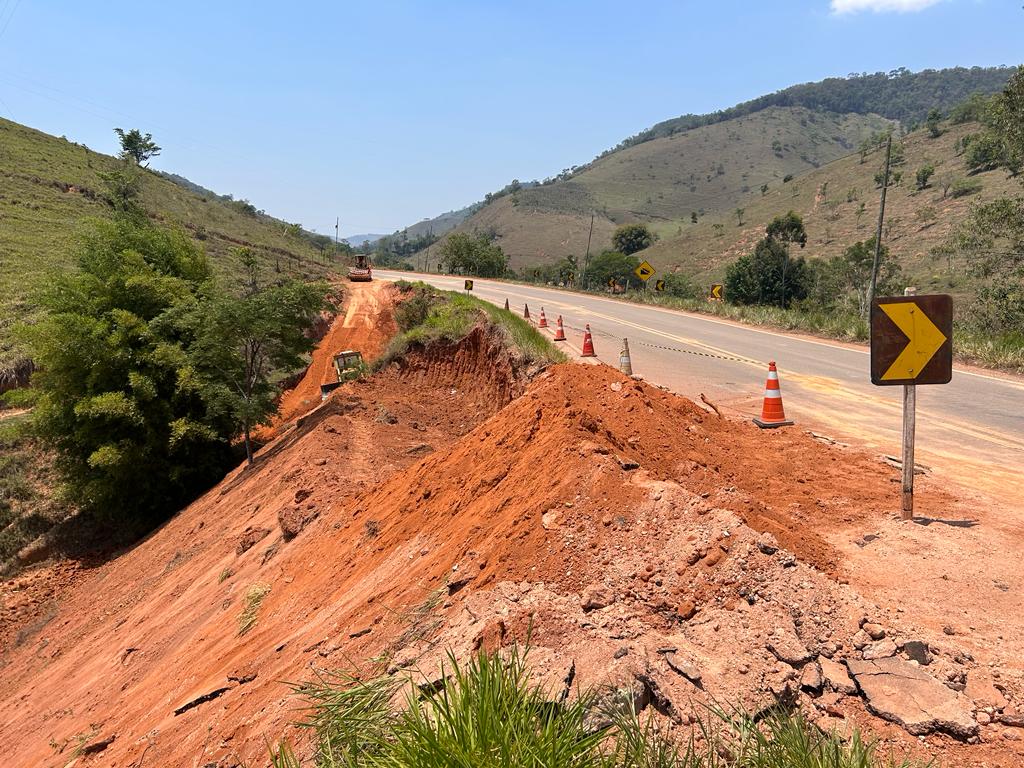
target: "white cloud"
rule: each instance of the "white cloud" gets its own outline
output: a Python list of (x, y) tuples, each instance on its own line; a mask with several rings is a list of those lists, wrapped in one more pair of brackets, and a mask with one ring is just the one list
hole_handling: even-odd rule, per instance
[(831, 11), (836, 14), (849, 14), (863, 11), (904, 13), (921, 11), (940, 2), (942, 0), (831, 0)]

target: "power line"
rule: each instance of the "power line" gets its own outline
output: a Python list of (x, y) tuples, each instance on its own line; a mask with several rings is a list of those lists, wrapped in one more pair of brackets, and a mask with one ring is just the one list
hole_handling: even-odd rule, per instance
[(20, 4), (21, 0), (14, 0), (13, 8), (7, 18), (2, 27), (0, 27), (0, 38), (2, 38), (8, 27), (10, 23), (17, 11)]

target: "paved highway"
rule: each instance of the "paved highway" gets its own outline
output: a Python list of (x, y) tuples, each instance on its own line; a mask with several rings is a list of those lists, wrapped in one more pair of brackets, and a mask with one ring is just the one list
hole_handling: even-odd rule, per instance
[[(583, 325), (590, 323), (599, 358), (616, 366), (622, 339), (628, 337), (634, 372), (696, 400), (702, 392), (720, 406), (748, 417), (759, 413), (769, 359), (778, 362), (786, 414), (800, 425), (844, 442), (899, 456), (903, 387), (877, 387), (870, 384), (868, 348), (734, 323), (711, 317), (544, 287), (475, 279), (473, 295), (503, 306), (507, 297), (513, 310), (521, 313), (526, 302), (535, 318), (543, 305), (552, 328), (557, 315), (562, 315), (571, 344), (581, 345)], [(957, 365), (950, 385), (918, 386), (917, 463), (929, 466), (937, 476), (948, 477), (1021, 507), (1024, 494), (1024, 380)], [(414, 276), (442, 289), (463, 290), (463, 278), (427, 275)], [(410, 279), (409, 273), (375, 271), (381, 279)]]

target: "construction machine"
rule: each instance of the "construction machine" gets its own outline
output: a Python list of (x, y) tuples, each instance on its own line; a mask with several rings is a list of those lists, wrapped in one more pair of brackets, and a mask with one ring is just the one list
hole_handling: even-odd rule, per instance
[(353, 350), (346, 350), (336, 354), (333, 359), (333, 365), (336, 375), (336, 381), (322, 384), (320, 387), (322, 400), (326, 399), (331, 392), (345, 382), (359, 378), (368, 370), (360, 352)]
[(348, 277), (350, 281), (372, 281), (372, 269), (369, 263), (367, 254), (362, 253), (356, 253), (356, 265), (348, 270)]

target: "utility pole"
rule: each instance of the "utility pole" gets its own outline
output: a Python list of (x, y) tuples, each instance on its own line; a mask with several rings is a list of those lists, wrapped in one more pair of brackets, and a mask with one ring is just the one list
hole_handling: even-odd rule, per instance
[(887, 142), (885, 167), (880, 199), (880, 208), (876, 232), (876, 242), (871, 277), (866, 305), (869, 313), (874, 299), (880, 264), (882, 241), (882, 235), (886, 196), (889, 179), (891, 154), (892, 136), (890, 132)]
[(589, 269), (590, 251), (594, 220), (594, 214), (592, 213), (585, 258), (583, 273), (584, 280), (581, 280), (584, 290), (587, 286), (585, 280)]

